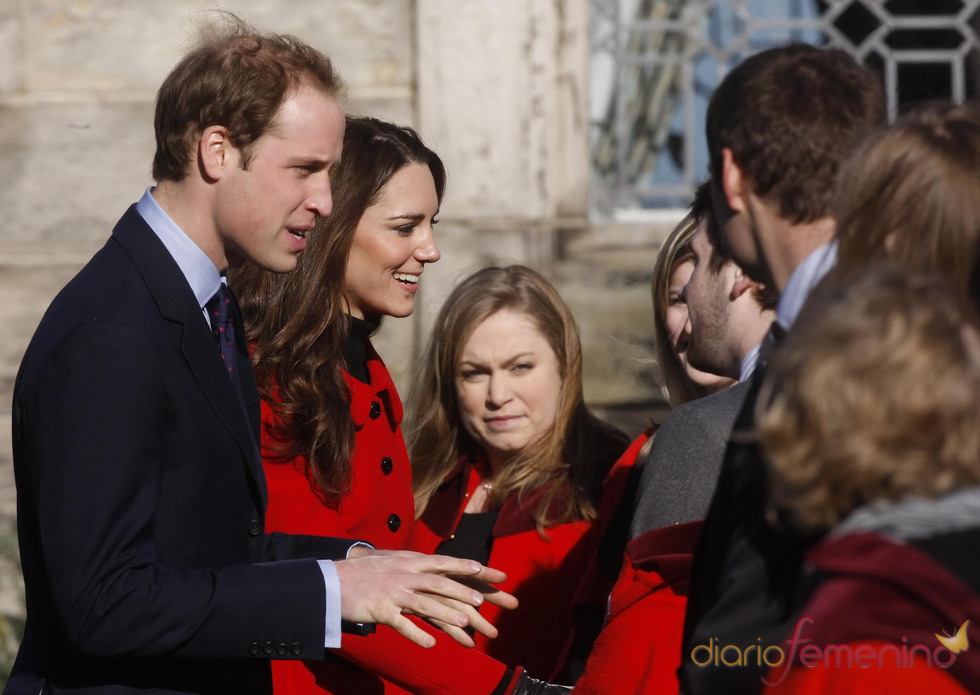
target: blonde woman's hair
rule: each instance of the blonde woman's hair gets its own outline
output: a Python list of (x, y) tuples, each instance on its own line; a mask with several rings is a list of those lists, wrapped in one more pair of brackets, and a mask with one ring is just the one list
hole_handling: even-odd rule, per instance
[(670, 302), (670, 279), (677, 267), (685, 262), (693, 262), (694, 256), (691, 243), (701, 219), (690, 213), (683, 218), (663, 242), (655, 261), (651, 286), (653, 303), (654, 333), (654, 347), (661, 388), (667, 403), (672, 407), (709, 395), (712, 391), (691, 381), (673, 349), (665, 318)]
[(974, 308), (940, 277), (913, 272), (893, 264), (875, 265), (840, 282), (825, 281), (813, 295), (770, 363), (758, 404), (758, 436), (767, 458), (770, 483), (769, 520), (784, 521), (800, 530), (821, 532), (832, 527), (857, 508), (879, 500), (900, 500), (914, 495), (931, 499), (962, 487), (980, 484), (980, 332)]
[[(533, 514), (539, 529), (571, 520), (595, 518), (595, 499), (601, 482), (603, 459), (616, 458), (626, 444), (614, 453), (597, 451), (626, 438), (615, 429), (592, 416), (584, 406), (582, 387), (582, 356), (578, 330), (572, 314), (555, 289), (537, 272), (522, 265), (483, 268), (460, 283), (444, 304), (434, 324), (425, 355), (412, 387), (405, 430), (412, 463), (417, 516), (421, 516), (432, 494), (465, 455), (474, 460), (482, 451), (461, 423), (456, 385), (462, 350), (473, 331), (490, 316), (504, 309), (519, 312), (531, 318), (554, 352), (560, 369), (561, 384), (554, 428), (517, 454), (497, 477), (490, 498), (491, 507), (498, 507), (511, 495), (521, 496), (550, 484)], [(552, 504), (561, 497), (563, 505)]]

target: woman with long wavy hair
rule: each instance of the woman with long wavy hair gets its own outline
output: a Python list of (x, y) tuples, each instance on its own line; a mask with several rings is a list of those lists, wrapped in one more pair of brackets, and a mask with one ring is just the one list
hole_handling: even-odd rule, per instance
[[(267, 531), (355, 538), (387, 550), (404, 550), (415, 517), (411, 471), (401, 430), (402, 405), (390, 375), (369, 340), (384, 316), (410, 316), (424, 266), (440, 259), (432, 233), (447, 180), (443, 164), (413, 130), (370, 118), (348, 118), (341, 162), (332, 176), (333, 215), (319, 221), (295, 272), (283, 275), (246, 267), (231, 278), (242, 308), (262, 404), (262, 455), (268, 490)], [(455, 642), (442, 632), (415, 621), (435, 638), (435, 648), (425, 649), (385, 627), (346, 626), (341, 649), (326, 655), (314, 653), (308, 661), (273, 661), (273, 692), (292, 695), (420, 692), (460, 692), (509, 684), (508, 693), (527, 676)], [(496, 634), (494, 628), (477, 616), (470, 620), (477, 633)], [(442, 628), (468, 645), (472, 640), (460, 627), (446, 626)], [(499, 602), (511, 606), (514, 600), (501, 593)], [(446, 669), (446, 662), (456, 663), (461, 670)]]

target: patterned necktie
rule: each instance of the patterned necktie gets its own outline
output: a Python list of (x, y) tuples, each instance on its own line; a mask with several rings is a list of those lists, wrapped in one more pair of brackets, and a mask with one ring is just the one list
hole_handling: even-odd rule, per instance
[(232, 317), (232, 306), (231, 293), (225, 284), (221, 283), (217, 292), (208, 302), (206, 306), (212, 329), (216, 339), (221, 357), (233, 382), (237, 380), (237, 375), (235, 371), (235, 357), (236, 353), (235, 346), (234, 329)]

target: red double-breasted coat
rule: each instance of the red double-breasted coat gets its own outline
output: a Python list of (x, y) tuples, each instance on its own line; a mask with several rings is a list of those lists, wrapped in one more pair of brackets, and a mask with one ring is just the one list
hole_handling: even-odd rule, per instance
[[(598, 544), (599, 528), (594, 522), (577, 521), (548, 527), (545, 539), (538, 532), (531, 514), (543, 491), (528, 496), (521, 506), (514, 498), (506, 501), (500, 511), (492, 532), (493, 540), (488, 565), (506, 572), (508, 578), (499, 588), (515, 595), (520, 601), (519, 608), (506, 612), (492, 605), (481, 607), (481, 613), (499, 629), (499, 637), (490, 641), (477, 634), (475, 648), (511, 666), (523, 666), (533, 676), (544, 678), (559, 670), (572, 629), (571, 604)], [(455, 532), (469, 497), (481, 482), (474, 461), (463, 458), (429, 501), (426, 511), (412, 529), (410, 548), (431, 553)]]
[[(268, 531), (347, 537), (364, 540), (381, 549), (405, 549), (414, 518), (414, 503), (409, 460), (401, 431), (402, 405), (390, 375), (380, 358), (368, 342), (367, 363), (370, 385), (345, 374), (351, 393), (351, 414), (356, 430), (350, 489), (334, 507), (323, 504), (307, 475), (307, 462), (304, 456), (285, 461), (274, 457), (270, 446), (263, 446), (263, 461), (269, 493), (266, 526)], [(378, 626), (374, 635), (344, 634), (340, 650), (330, 650), (325, 660), (272, 662), (274, 692), (283, 695), (305, 695), (309, 694), (362, 695), (411, 692), (444, 695), (465, 692), (489, 694), (505, 674), (505, 665), (460, 645), (440, 631), (428, 628), (437, 640), (436, 648), (422, 649), (387, 626)], [(276, 421), (271, 405), (262, 401), (263, 442), (271, 444), (269, 427)]]
[[(350, 410), (356, 433), (351, 464), (352, 472), (350, 488), (335, 506), (327, 506), (317, 496), (307, 473), (307, 458), (302, 456), (286, 461), (274, 457), (270, 446), (263, 446), (263, 464), (269, 491), (267, 523), (271, 530), (293, 533), (311, 533), (354, 538), (366, 541), (380, 548), (399, 549), (405, 548), (414, 517), (411, 468), (400, 425), (403, 415), (402, 405), (390, 376), (381, 359), (374, 352), (367, 360), (371, 383), (367, 384), (344, 374), (351, 393)], [(262, 400), (263, 444), (276, 418), (270, 404)]]

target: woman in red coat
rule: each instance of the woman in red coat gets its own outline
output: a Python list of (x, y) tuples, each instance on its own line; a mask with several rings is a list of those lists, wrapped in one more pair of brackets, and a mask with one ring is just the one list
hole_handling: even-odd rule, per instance
[(553, 287), (535, 271), (522, 266), (481, 269), (458, 285), (439, 313), (413, 395), (412, 459), (418, 520), (411, 537), (411, 548), (475, 559), (504, 570), (509, 578), (500, 587), (520, 598), (520, 608), (504, 614), (492, 605), (480, 610), (499, 629), (499, 636), (492, 641), (476, 635), (477, 648), (512, 666), (522, 665), (535, 674), (555, 674), (562, 669), (571, 622), (571, 603), (598, 544), (600, 528), (596, 523), (596, 508), (607, 472), (629, 443), (623, 434), (592, 416), (583, 403), (581, 376), (582, 364), (578, 332), (572, 315)]
[[(296, 272), (281, 276), (248, 269), (235, 277), (262, 397), (262, 452), (268, 488), (267, 531), (354, 537), (381, 549), (404, 550), (414, 519), (411, 471), (401, 431), (402, 405), (389, 374), (369, 340), (384, 316), (410, 316), (424, 266), (440, 259), (432, 233), (446, 181), (442, 163), (412, 130), (369, 118), (348, 118), (342, 161), (333, 176), (334, 211), (313, 234)], [(435, 638), (436, 648), (423, 649), (387, 627), (346, 626), (341, 649), (332, 651), (323, 660), (273, 662), (274, 691), (281, 694), (413, 692), (450, 694), (456, 692), (491, 693), (498, 685), (516, 682), (519, 673), (452, 640), (436, 629), (417, 623)], [(445, 630), (466, 644), (473, 641), (463, 629), (446, 626)], [(475, 615), (477, 633), (495, 634), (493, 627)], [(513, 606), (512, 598), (502, 593), (496, 601)], [(465, 670), (454, 671), (445, 666), (451, 662)]]

